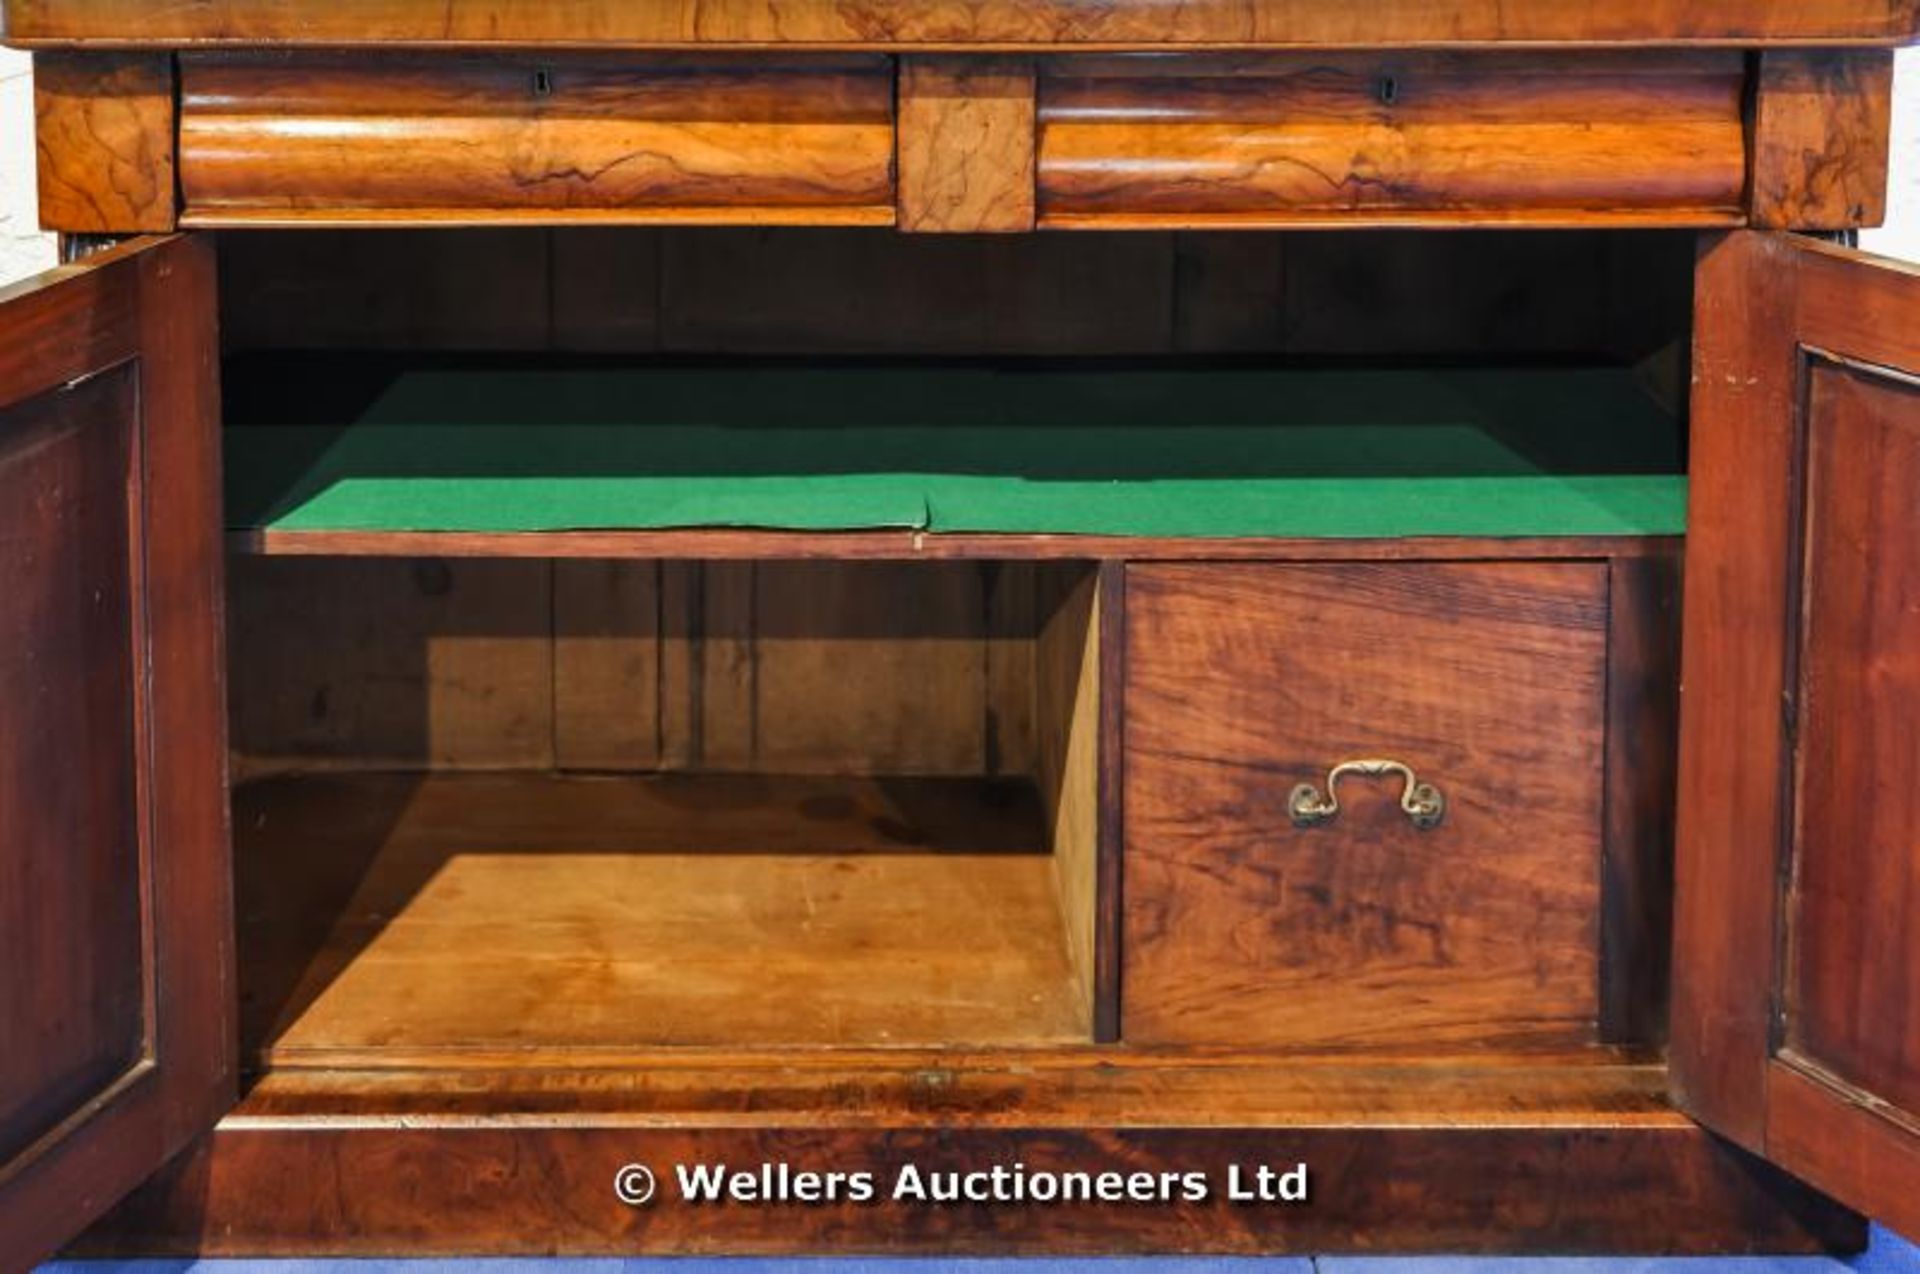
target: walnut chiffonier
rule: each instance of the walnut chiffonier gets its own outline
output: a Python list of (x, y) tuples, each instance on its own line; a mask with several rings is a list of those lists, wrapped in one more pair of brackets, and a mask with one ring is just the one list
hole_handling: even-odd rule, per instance
[(124, 1254), (1452, 1252), (1791, 1253), (1857, 1248), (1868, 1216), (1920, 1231), (1920, 276), (1846, 246), (1885, 210), (1893, 48), (1920, 36), (1918, 0), (3, 0), (6, 41), (36, 54), (39, 205), (69, 264), (0, 294), (0, 1267), (61, 1249)]

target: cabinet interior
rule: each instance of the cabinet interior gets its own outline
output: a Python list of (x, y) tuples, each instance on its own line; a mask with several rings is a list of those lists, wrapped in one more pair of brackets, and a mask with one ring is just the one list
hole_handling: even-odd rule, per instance
[(267, 551), (341, 548), (341, 536), (711, 528), (1318, 538), (1678, 534), (1684, 525), (1682, 398), (1689, 240), (1674, 234), (1102, 235), (1029, 238), (915, 238), (858, 231), (524, 231), (234, 233), (223, 240), (228, 522)]
[(238, 560), (230, 582), (235, 810), (246, 1030), (261, 1054), (284, 1063), (357, 1053), (771, 1045), (1017, 1045), (1083, 1042), (1089, 1034), (1093, 889), (1094, 573), (1083, 564), (346, 560)]
[[(256, 1069), (415, 1067), (506, 1056), (536, 1066), (665, 1049), (1058, 1048), (1093, 1043), (1099, 996), (1102, 828), (1119, 801), (1103, 784), (1101, 610), (1118, 603), (1096, 558), (833, 561), (832, 533), (861, 530), (1354, 541), (1430, 537), (1661, 537), (1685, 529), (1684, 392), (1692, 239), (1672, 234), (1115, 235), (918, 239), (860, 231), (498, 231), (229, 233), (221, 241), (227, 412), (230, 703), (244, 1041)], [(817, 532), (820, 561), (546, 553), (554, 532), (687, 527)], [(1659, 882), (1636, 881), (1621, 905), (1658, 908)], [(445, 537), (446, 555), (422, 556), (419, 535)]]

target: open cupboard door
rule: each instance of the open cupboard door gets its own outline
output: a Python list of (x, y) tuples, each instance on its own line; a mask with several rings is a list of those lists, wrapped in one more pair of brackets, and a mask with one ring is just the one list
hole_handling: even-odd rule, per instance
[(235, 1062), (229, 853), (225, 793), (214, 273), (211, 247), (193, 239), (144, 240), (0, 292), (0, 1271), (19, 1270), (48, 1255), (212, 1122), (232, 1101)]
[(1686, 607), (1671, 1066), (1678, 1103), (1705, 1124), (1898, 1231), (1920, 1236), (1920, 270), (1813, 241), (1742, 231), (1706, 243), (1698, 273)]

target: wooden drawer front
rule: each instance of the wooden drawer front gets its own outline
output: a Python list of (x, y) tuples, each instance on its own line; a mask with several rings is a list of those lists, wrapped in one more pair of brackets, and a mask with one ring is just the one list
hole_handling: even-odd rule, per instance
[[(1433, 563), (1149, 566), (1128, 571), (1124, 760), (1124, 910), (1122, 1036), (1131, 1043), (1359, 1047), (1442, 1044), (1561, 1044), (1594, 1039), (1598, 1009), (1607, 603), (1604, 563)], [(1395, 757), (1441, 790), (1447, 805), (1439, 826), (1420, 831), (1398, 805), (1403, 785), (1387, 778), (1344, 778), (1334, 820), (1302, 829), (1289, 819), (1289, 793), (1304, 782), (1322, 789), (1333, 764), (1358, 757)]]
[(1733, 223), (1741, 220), (1747, 164), (1742, 109), (1746, 67), (1739, 54), (1582, 54), (1271, 56), (1052, 59), (1039, 84), (1038, 210), (1043, 223), (1066, 226), (1145, 222), (1270, 225), (1477, 220), (1515, 224)]
[(187, 223), (571, 220), (892, 222), (893, 82), (890, 60), (877, 57), (747, 60), (479, 56), (204, 54), (182, 57), (179, 168)]

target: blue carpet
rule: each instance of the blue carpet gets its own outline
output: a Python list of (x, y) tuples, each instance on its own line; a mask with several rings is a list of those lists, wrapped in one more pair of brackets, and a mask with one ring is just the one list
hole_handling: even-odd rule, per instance
[(1876, 1226), (1869, 1251), (1851, 1263), (1853, 1269), (1870, 1274), (1920, 1274), (1920, 1246)]
[(1456, 1257), (1379, 1258), (1365, 1257), (1276, 1258), (952, 1259), (684, 1259), (227, 1260), (62, 1261), (42, 1266), (38, 1274), (465, 1274), (758, 1274), (883, 1274), (906, 1267), (914, 1274), (1331, 1274), (1842, 1274), (1920, 1274), (1920, 1248), (1876, 1227), (1870, 1251), (1848, 1261), (1820, 1258), (1504, 1258)]
[(1878, 1229), (1870, 1251), (1849, 1261), (1820, 1258), (1696, 1258), (1659, 1260), (1638, 1258), (1323, 1258), (1044, 1259), (1020, 1260), (924, 1259), (732, 1259), (416, 1260), (408, 1261), (252, 1260), (57, 1262), (42, 1267), (40, 1274), (882, 1274), (905, 1268), (913, 1274), (1333, 1274), (1847, 1274), (1920, 1274), (1920, 1248)]

